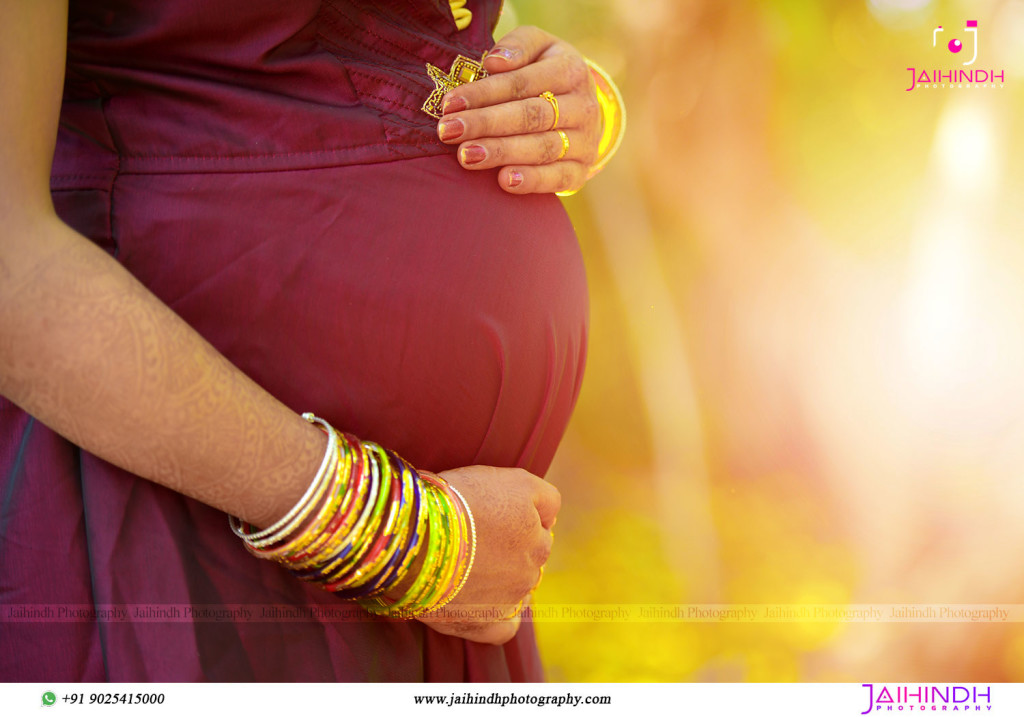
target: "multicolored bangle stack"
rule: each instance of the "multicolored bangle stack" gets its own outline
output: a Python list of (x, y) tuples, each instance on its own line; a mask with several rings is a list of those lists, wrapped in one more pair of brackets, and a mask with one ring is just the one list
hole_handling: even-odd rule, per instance
[[(308, 413), (302, 416), (328, 433), (328, 445), (321, 467), (306, 493), (287, 515), (266, 530), (254, 531), (250, 525), (230, 516), (230, 526), (254, 556), (278, 562), (302, 580), (313, 582), (345, 599), (355, 600), (372, 613), (410, 619), (441, 608), (457, 596), (469, 577), (476, 551), (476, 528), (470, 508), (461, 494), (441, 477), (425, 472), (421, 474), (398, 455), (379, 446), (336, 431), (327, 422)], [(422, 550), (426, 550), (422, 568), (402, 597), (395, 599), (383, 596), (404, 581)]]

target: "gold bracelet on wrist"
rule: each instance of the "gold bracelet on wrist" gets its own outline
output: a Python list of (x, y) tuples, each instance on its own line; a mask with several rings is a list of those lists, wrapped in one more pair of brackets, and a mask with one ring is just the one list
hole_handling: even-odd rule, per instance
[[(625, 105), (619, 90), (607, 72), (590, 60), (585, 59), (595, 83), (602, 122), (602, 127), (597, 158), (587, 171), (586, 180), (590, 180), (604, 168), (618, 150), (625, 132), (626, 124), (626, 116)], [(570, 196), (578, 190), (568, 190), (556, 194), (560, 196)]]

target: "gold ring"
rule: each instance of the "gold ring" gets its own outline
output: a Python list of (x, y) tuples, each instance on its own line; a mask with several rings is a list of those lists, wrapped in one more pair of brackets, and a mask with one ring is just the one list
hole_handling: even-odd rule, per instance
[(539, 575), (535, 585), (531, 588), (530, 593), (532, 593), (537, 590), (543, 579), (544, 572), (544, 568), (542, 565), (539, 570)]
[(520, 613), (523, 609), (524, 605), (524, 600), (520, 600), (513, 608), (510, 614), (504, 615), (500, 618), (500, 621), (510, 621), (515, 619)]
[(554, 112), (554, 118), (549, 131), (552, 131), (557, 129), (559, 118), (559, 107), (557, 99), (553, 93), (549, 91), (545, 91), (540, 94), (539, 97), (547, 101), (551, 106)]
[(561, 138), (562, 146), (561, 152), (559, 154), (553, 161), (559, 161), (565, 157), (569, 149), (569, 140), (566, 134), (563, 130), (555, 130), (560, 137)]

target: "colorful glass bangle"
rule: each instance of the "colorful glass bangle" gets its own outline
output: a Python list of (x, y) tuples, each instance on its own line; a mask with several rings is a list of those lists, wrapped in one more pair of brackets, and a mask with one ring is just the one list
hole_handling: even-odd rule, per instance
[(450, 538), (447, 564), (436, 573), (430, 593), (420, 597), (419, 604), (412, 613), (413, 618), (439, 610), (455, 598), (467, 580), (475, 557), (475, 525), (468, 510), (468, 505), (455, 488), (439, 477), (434, 476), (441, 500), (446, 506), (446, 514), (454, 519), (445, 525), (444, 529)]
[(362, 514), (369, 495), (371, 477), (365, 468), (366, 456), (361, 446), (352, 446), (344, 435), (343, 440), (351, 459), (346, 465), (350, 468), (347, 480), (349, 490), (332, 521), (326, 527), (323, 534), (317, 538), (315, 550), (311, 545), (306, 551), (285, 555), (285, 565), (303, 579), (307, 579), (318, 568), (331, 561), (347, 548), (346, 541), (357, 519)]
[(353, 588), (360, 588), (369, 585), (367, 592), (372, 592), (383, 583), (393, 567), (400, 562), (395, 560), (407, 538), (411, 528), (410, 518), (412, 513), (415, 482), (409, 478), (407, 466), (401, 459), (387, 450), (387, 457), (391, 460), (393, 470), (397, 468), (398, 472), (393, 483), (394, 489), (398, 494), (392, 501), (391, 508), (381, 527), (367, 564), (360, 569), (361, 575), (351, 583)]
[[(352, 552), (348, 559), (336, 571), (330, 578), (330, 583), (341, 583), (354, 588), (360, 586), (373, 577), (389, 556), (383, 550), (395, 537), (393, 533), (389, 534), (388, 530), (394, 527), (398, 515), (406, 505), (402, 500), (403, 491), (400, 481), (400, 473), (396, 476), (382, 449), (375, 444), (366, 444), (371, 453), (376, 453), (375, 463), (381, 472), (381, 487), (378, 494), (378, 500), (361, 541), (362, 545)], [(388, 511), (387, 519), (382, 516), (386, 506)]]
[(316, 548), (309, 546), (306, 550), (283, 555), (281, 562), (297, 576), (305, 580), (313, 580), (318, 578), (320, 570), (326, 565), (347, 554), (354, 527), (359, 519), (366, 511), (372, 488), (372, 474), (366, 467), (366, 456), (360, 445), (350, 445), (351, 461), (348, 474), (349, 491), (335, 515), (315, 542)]
[(309, 556), (317, 554), (337, 531), (337, 522), (347, 514), (351, 504), (355, 498), (357, 491), (352, 490), (351, 467), (353, 459), (352, 453), (346, 441), (340, 441), (336, 476), (326, 501), (314, 521), (303, 535), (298, 536), (279, 548), (262, 551), (264, 556), (270, 558), (281, 556), (296, 566)]
[(461, 591), (467, 582), (475, 560), (477, 544), (477, 537), (475, 523), (471, 509), (461, 492), (449, 484), (449, 488), (455, 495), (461, 503), (464, 510), (463, 516), (468, 523), (469, 535), (469, 541), (468, 556), (464, 568), (454, 589), (437, 607), (441, 608), (452, 601)]
[[(428, 487), (426, 494), (426, 501), (429, 526), (427, 540), (427, 556), (421, 571), (410, 587), (405, 596), (393, 602), (380, 601), (380, 606), (384, 609), (377, 609), (376, 605), (363, 605), (369, 610), (378, 614), (385, 614), (395, 617), (411, 617), (411, 610), (415, 609), (417, 600), (426, 590), (440, 560), (439, 549), (443, 538), (440, 528), (440, 522), (437, 516), (439, 509), (437, 501), (436, 492)], [(410, 608), (405, 615), (401, 612), (404, 608)]]
[(466, 562), (468, 543), (466, 539), (464, 519), (448, 484), (438, 479), (437, 487), (439, 491), (439, 497), (446, 510), (446, 513), (454, 519), (446, 522), (443, 528), (449, 540), (450, 551), (445, 565), (441, 567), (435, 577), (433, 591), (423, 598), (418, 612), (414, 616), (439, 608), (444, 603), (448, 602), (447, 597), (452, 591)]
[[(359, 599), (366, 598), (387, 590), (408, 572), (401, 567), (407, 566), (416, 555), (418, 539), (425, 523), (425, 513), (421, 511), (422, 497), (419, 481), (405, 479), (404, 474), (401, 482), (404, 495), (408, 491), (409, 518), (400, 513), (397, 521), (398, 525), (393, 530), (394, 549), (388, 553), (385, 563), (376, 575), (368, 578), (363, 585), (346, 588), (329, 584), (323, 586), (329, 590), (334, 590), (340, 599)], [(388, 526), (384, 525), (384, 534), (388, 534)], [(403, 464), (403, 473), (408, 467)], [(412, 550), (412, 558), (408, 557)]]
[(335, 559), (331, 562), (314, 569), (312, 577), (327, 582), (332, 580), (331, 576), (341, 572), (353, 552), (360, 550), (363, 536), (370, 521), (370, 517), (376, 508), (380, 481), (380, 469), (364, 444), (362, 448), (364, 452), (365, 463), (368, 467), (369, 479), (369, 490), (362, 511), (348, 534), (344, 538), (339, 547)]
[[(373, 546), (362, 564), (351, 566), (349, 573), (335, 572), (331, 575), (332, 581), (324, 585), (326, 589), (338, 591), (340, 597), (354, 599), (385, 590), (404, 576), (418, 548), (418, 534), (422, 532), (423, 520), (421, 516), (423, 501), (415, 472), (396, 455), (376, 447), (380, 452), (383, 460), (392, 464), (390, 470), (394, 474), (393, 485), (400, 486), (397, 525), (393, 530), (389, 528), (390, 516), (381, 525)], [(361, 587), (368, 583), (370, 587)]]
[[(420, 474), (398, 455), (370, 442), (363, 442), (347, 434), (339, 434), (323, 420), (306, 413), (305, 419), (320, 425), (330, 438), (323, 462), (306, 493), (285, 517), (266, 530), (254, 532), (249, 524), (230, 518), (231, 529), (242, 538), (248, 551), (261, 558), (271, 559), (290, 570), (297, 578), (315, 583), (344, 599), (357, 600), (369, 611), (396, 617), (417, 617), (449, 603), (462, 589), (472, 568), (476, 551), (476, 531), (469, 505), (457, 490), (440, 477), (429, 473)], [(409, 587), (397, 601), (382, 595), (404, 581), (424, 549), (426, 559)]]
[(375, 593), (382, 593), (403, 581), (408, 574), (419, 553), (425, 543), (425, 536), (428, 524), (428, 517), (425, 502), (425, 488), (421, 480), (417, 477), (412, 481), (416, 497), (416, 511), (407, 544), (399, 551), (398, 562), (392, 573), (387, 576)]
[[(452, 572), (456, 567), (459, 544), (454, 521), (439, 518), (436, 524), (430, 528), (439, 530), (441, 539), (438, 550), (439, 558), (429, 579), (424, 582), (423, 589), (411, 602), (408, 607), (410, 617), (417, 617), (432, 611), (442, 599)], [(445, 494), (440, 489), (434, 494), (438, 507), (438, 516), (451, 512)]]

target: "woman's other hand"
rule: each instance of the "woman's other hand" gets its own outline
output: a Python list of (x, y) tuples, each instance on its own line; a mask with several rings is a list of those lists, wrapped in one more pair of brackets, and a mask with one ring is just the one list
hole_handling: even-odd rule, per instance
[(473, 512), (477, 533), (477, 549), (473, 568), (463, 589), (449, 605), (419, 619), (439, 632), (478, 642), (501, 644), (511, 639), (519, 628), (520, 620), (516, 608), (539, 582), (542, 568), (550, 555), (552, 544), (551, 530), (560, 506), (560, 494), (554, 486), (522, 469), (473, 466), (448, 471), (438, 474), (461, 492)]
[[(535, 27), (519, 27), (504, 36), (486, 56), (484, 66), (490, 76), (449, 91), (443, 101), (443, 115), (438, 127), (439, 137), (446, 143), (459, 145), (458, 158), (463, 167), (473, 170), (499, 168), (498, 181), (502, 188), (514, 194), (559, 192), (577, 190), (585, 183), (588, 170), (597, 157), (602, 121), (593, 79), (582, 55), (571, 45)], [(559, 106), (556, 126), (554, 104), (539, 95), (544, 92), (552, 92)], [(569, 142), (563, 157), (564, 139), (555, 129), (561, 130)]]

